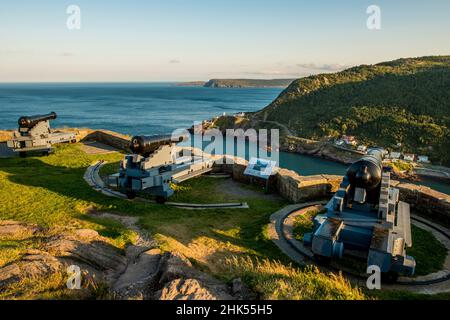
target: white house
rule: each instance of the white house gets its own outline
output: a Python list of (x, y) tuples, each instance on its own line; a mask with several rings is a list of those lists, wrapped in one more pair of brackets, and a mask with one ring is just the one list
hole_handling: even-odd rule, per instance
[(335, 144), (339, 146), (342, 146), (344, 143), (344, 141), (340, 139), (336, 141)]
[(347, 145), (351, 145), (355, 146), (357, 144), (356, 140), (354, 136), (350, 136), (344, 135), (343, 137), (342, 135), (342, 139)]
[(357, 148), (358, 151), (363, 152), (367, 152), (367, 146), (363, 145), (359, 145)]
[(418, 162), (421, 163), (430, 163), (428, 156), (427, 156), (422, 155), (418, 156)]
[(392, 151), (391, 153), (390, 151), (389, 158), (395, 160), (396, 160), (400, 159), (401, 155), (401, 153), (400, 152), (396, 152)]
[(403, 155), (403, 159), (406, 161), (414, 162), (415, 160), (415, 155), (413, 154), (409, 154), (407, 153)]

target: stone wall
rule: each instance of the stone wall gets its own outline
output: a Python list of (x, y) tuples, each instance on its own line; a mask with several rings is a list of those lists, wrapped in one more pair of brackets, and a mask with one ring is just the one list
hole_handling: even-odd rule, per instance
[[(329, 197), (331, 193), (336, 191), (342, 179), (340, 176), (323, 175), (309, 176), (299, 176), (296, 172), (285, 169), (279, 169), (277, 173), (269, 178), (269, 192), (276, 192), (289, 201), (295, 203), (321, 198)], [(264, 179), (260, 179), (256, 177), (250, 177), (244, 174), (245, 169), (249, 163), (241, 158), (234, 158), (234, 164), (228, 164), (224, 161), (228, 158), (231, 161), (231, 157), (224, 157), (222, 164), (216, 164), (216, 170), (222, 171), (231, 175), (234, 180), (248, 184), (255, 184), (261, 186), (265, 186), (266, 182)]]
[(89, 140), (97, 141), (116, 148), (121, 150), (128, 151), (129, 149), (131, 137), (129, 136), (106, 130), (96, 130), (88, 133), (83, 137), (80, 140), (84, 141)]
[[(87, 128), (58, 128), (53, 131), (60, 132), (71, 132), (75, 133), (77, 141), (95, 141), (103, 143), (111, 146), (121, 150), (128, 150), (131, 138), (130, 136), (125, 135), (111, 131), (102, 129), (96, 130), (91, 129)], [(13, 135), (13, 131), (0, 130), (0, 142), (5, 141), (11, 139)]]
[(296, 172), (285, 169), (280, 169), (276, 176), (276, 189), (280, 195), (289, 201), (295, 203), (317, 199), (322, 198), (329, 197), (331, 193), (336, 192), (343, 177), (339, 176), (325, 175), (303, 176), (298, 175)]
[[(277, 193), (290, 202), (296, 203), (323, 198), (329, 199), (332, 193), (336, 192), (342, 180), (343, 176), (327, 175), (300, 176), (296, 172), (285, 169), (279, 169), (276, 175), (272, 176), (269, 181), (269, 191)], [(399, 189), (401, 200), (410, 204), (412, 209), (427, 215), (450, 226), (450, 196), (427, 187), (395, 181), (392, 181), (393, 186)], [(226, 164), (224, 159), (223, 164), (215, 164), (215, 170), (224, 172), (230, 174), (234, 180), (244, 183), (265, 186), (265, 180), (254, 178), (244, 175), (245, 168), (247, 167), (247, 161), (239, 158), (235, 158), (235, 164)]]
[(450, 196), (432, 189), (428, 187), (394, 181), (394, 186), (400, 190), (400, 199), (410, 204), (413, 210), (416, 210), (422, 214), (428, 215), (436, 220), (438, 220), (447, 225), (450, 225)]

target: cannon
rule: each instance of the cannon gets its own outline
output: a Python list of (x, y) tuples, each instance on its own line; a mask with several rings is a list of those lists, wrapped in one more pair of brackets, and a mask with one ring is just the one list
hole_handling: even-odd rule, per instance
[(383, 160), (384, 152), (380, 149), (374, 149), (350, 166), (337, 191), (321, 213), (314, 218), (313, 232), (304, 236), (304, 244), (310, 247), (315, 257), (319, 260), (328, 262), (332, 259), (340, 259), (345, 255), (367, 260), (367, 266), (378, 266), (387, 281), (395, 281), (399, 275), (412, 276), (416, 265), (414, 258), (406, 254), (406, 249), (412, 246), (410, 214), (410, 208), (408, 204), (399, 200), (399, 190), (391, 186), (390, 179), (390, 169), (383, 167)]
[(53, 144), (62, 143), (72, 143), (77, 141), (74, 133), (67, 133), (51, 131), (49, 121), (57, 118), (57, 115), (54, 111), (48, 114), (29, 116), (23, 116), (18, 119), (18, 130), (14, 132), (13, 138), (7, 142), (7, 146), (15, 152), (19, 152), (20, 157), (26, 156), (26, 152), (36, 151), (40, 151), (44, 154), (48, 154), (51, 152)]
[(184, 140), (185, 136), (176, 137), (166, 136), (134, 136), (130, 142), (130, 149), (132, 153), (125, 156), (124, 160), (120, 162), (119, 172), (108, 177), (108, 184), (126, 194), (129, 199), (134, 199), (139, 192), (144, 192), (150, 195), (155, 196), (158, 203), (164, 203), (174, 192), (172, 188), (172, 184), (181, 182), (212, 170), (213, 160), (202, 155), (196, 156), (192, 150), (187, 150), (190, 155), (184, 156), (183, 148), (176, 146), (176, 144)]

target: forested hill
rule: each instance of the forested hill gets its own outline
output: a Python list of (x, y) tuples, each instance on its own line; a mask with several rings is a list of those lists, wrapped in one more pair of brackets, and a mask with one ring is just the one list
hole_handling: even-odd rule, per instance
[(285, 125), (299, 136), (309, 138), (320, 138), (324, 136), (339, 136), (343, 134), (356, 135), (361, 141), (390, 148), (398, 143), (403, 143), (403, 151), (427, 154), (437, 161), (450, 166), (450, 134), (449, 130), (450, 118), (450, 56), (427, 57), (402, 59), (373, 65), (363, 65), (332, 74), (321, 74), (296, 80), (286, 89), (268, 106), (254, 115), (254, 120), (277, 122)]

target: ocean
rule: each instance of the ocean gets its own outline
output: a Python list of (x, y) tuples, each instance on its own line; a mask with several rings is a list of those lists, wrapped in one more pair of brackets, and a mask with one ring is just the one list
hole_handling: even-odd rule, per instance
[[(52, 127), (71, 127), (101, 129), (106, 129), (131, 135), (171, 134), (173, 130), (192, 126), (194, 122), (213, 118), (224, 113), (229, 114), (257, 111), (266, 106), (280, 94), (283, 89), (277, 88), (211, 88), (178, 86), (174, 83), (47, 83), (43, 84), (0, 84), (0, 129), (16, 129), (18, 117), (25, 115), (42, 114), (55, 111), (59, 117), (51, 123)], [(302, 175), (327, 174), (345, 175), (346, 166), (338, 163), (296, 154), (280, 153), (280, 166), (297, 172)], [(450, 185), (432, 180), (425, 180), (420, 183), (450, 195)]]
[(97, 83), (69, 84), (49, 84), (0, 84), (0, 128), (16, 129), (18, 118), (23, 115), (41, 114), (55, 111), (59, 117), (51, 123), (53, 127), (87, 127), (97, 129), (107, 129), (131, 135), (169, 134), (174, 130), (180, 128), (187, 128), (193, 125), (194, 121), (202, 121), (224, 113), (231, 114), (258, 110), (270, 103), (282, 90), (278, 88), (246, 89), (217, 89), (198, 87), (184, 87), (169, 83), (115, 83), (101, 84)]

